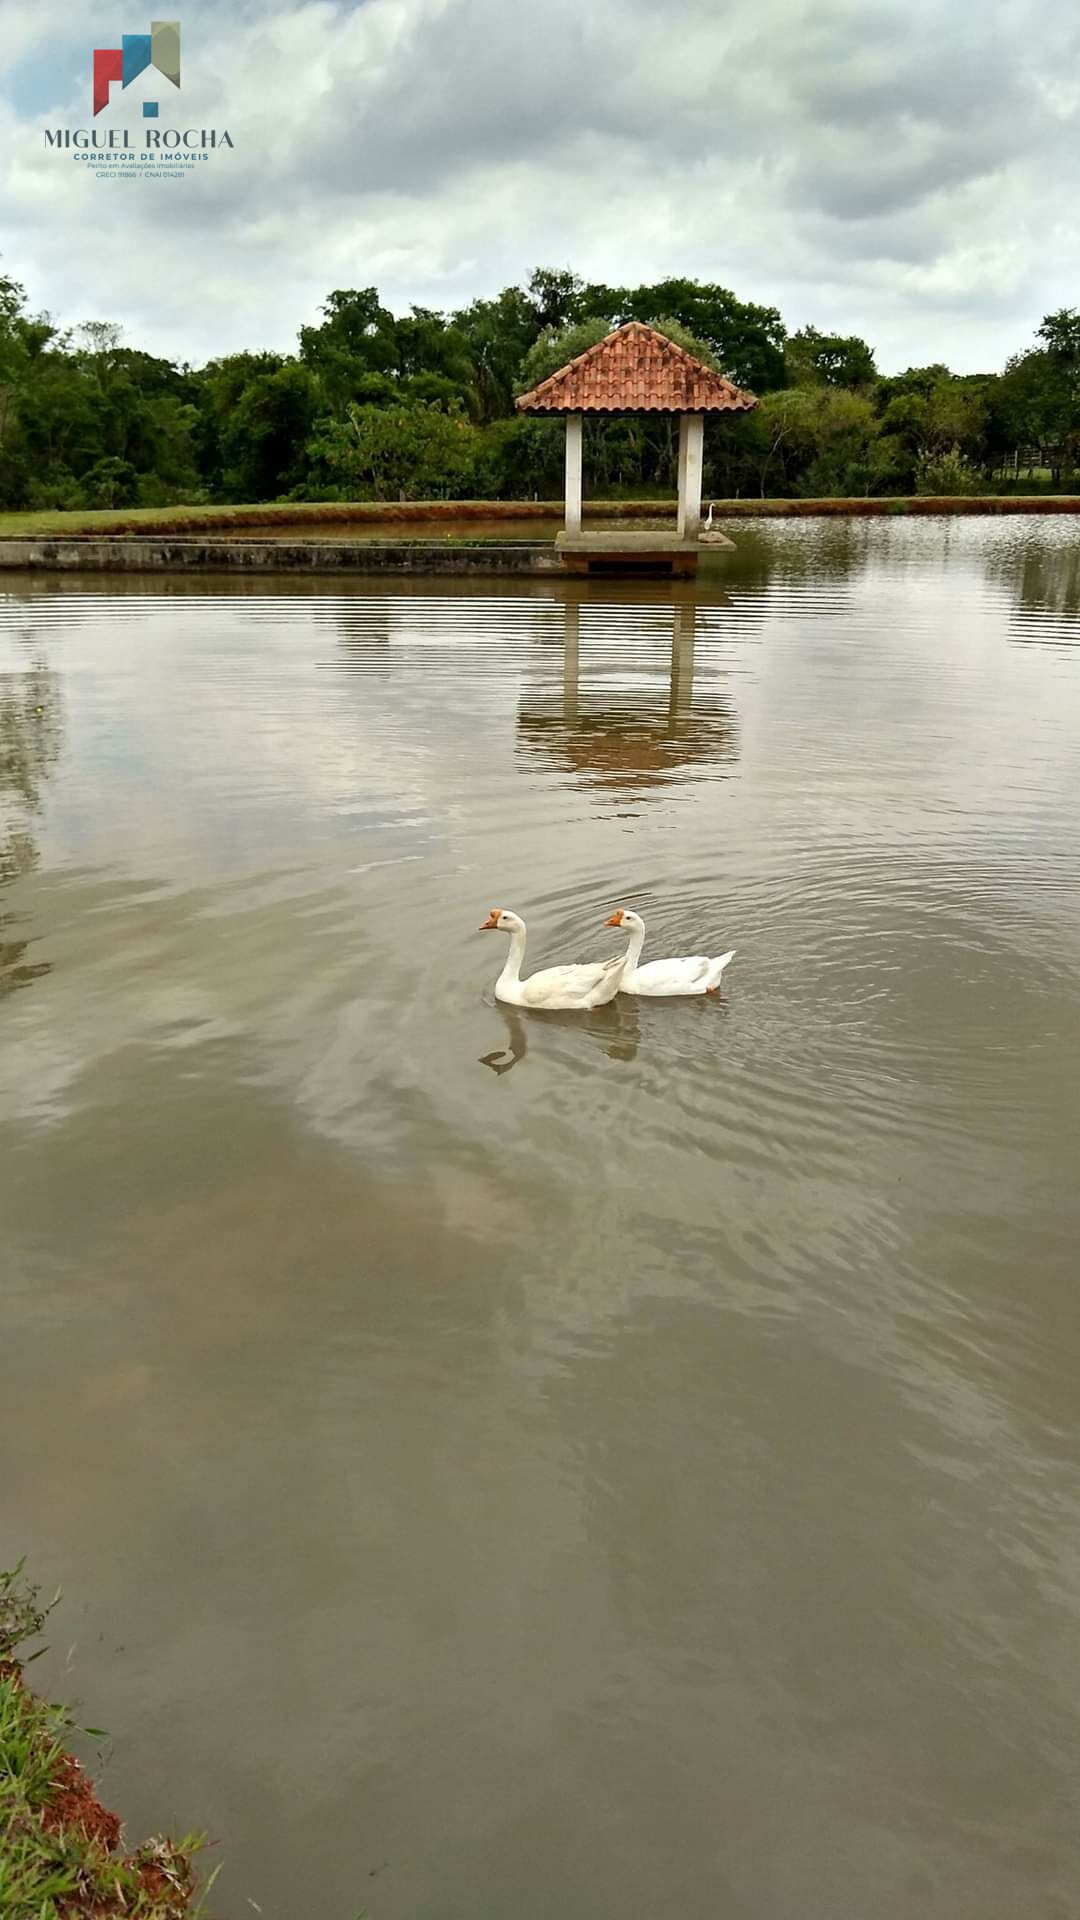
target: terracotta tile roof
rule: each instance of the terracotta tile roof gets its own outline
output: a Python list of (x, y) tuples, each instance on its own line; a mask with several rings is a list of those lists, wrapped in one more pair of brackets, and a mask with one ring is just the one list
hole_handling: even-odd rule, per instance
[(573, 412), (710, 412), (747, 410), (757, 405), (756, 396), (739, 388), (652, 327), (636, 321), (620, 327), (516, 400), (517, 409), (532, 414), (559, 414)]

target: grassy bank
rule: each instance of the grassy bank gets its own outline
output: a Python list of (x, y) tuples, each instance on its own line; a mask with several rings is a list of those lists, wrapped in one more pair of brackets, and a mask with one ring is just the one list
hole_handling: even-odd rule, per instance
[(25, 1684), (23, 1648), (40, 1634), (48, 1609), (39, 1607), (36, 1590), (21, 1586), (18, 1570), (0, 1574), (0, 1920), (136, 1920), (193, 1920), (191, 1853), (198, 1842), (151, 1840), (130, 1853), (123, 1849), (119, 1818), (105, 1809), (67, 1745), (75, 1728), (64, 1709), (39, 1700)]
[[(0, 514), (0, 538), (113, 533), (193, 533), (258, 526), (302, 527), (305, 522), (381, 526), (406, 521), (460, 521), (498, 519), (530, 521), (562, 514), (562, 504), (533, 502), (434, 502), (403, 503), (260, 503), (230, 506), (193, 505), (158, 508)], [(657, 512), (656, 503), (632, 503), (623, 510), (633, 513)]]
[[(346, 526), (392, 527), (400, 523), (431, 522), (434, 531), (439, 522), (562, 520), (562, 500), (543, 502), (442, 501), (395, 503), (259, 503), (240, 505), (0, 514), (0, 538), (71, 537), (108, 534), (192, 534), (257, 526), (302, 528), (305, 522)], [(860, 517), (890, 515), (1080, 514), (1080, 495), (1010, 495), (792, 499), (744, 499), (715, 502), (716, 516), (724, 520), (752, 517)], [(585, 503), (585, 518), (674, 516), (674, 501), (647, 500), (603, 502), (596, 499)]]

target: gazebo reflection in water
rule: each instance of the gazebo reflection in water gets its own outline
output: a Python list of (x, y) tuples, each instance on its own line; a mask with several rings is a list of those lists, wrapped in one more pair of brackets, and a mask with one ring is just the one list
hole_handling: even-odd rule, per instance
[(670, 653), (659, 671), (654, 636), (644, 633), (628, 646), (625, 621), (613, 621), (611, 607), (590, 609), (575, 597), (565, 602), (561, 683), (553, 672), (541, 690), (524, 695), (518, 713), (518, 750), (539, 754), (594, 786), (640, 796), (658, 795), (696, 768), (735, 762), (738, 754), (737, 722), (731, 705), (718, 694), (712, 674), (705, 680), (697, 657), (703, 614), (692, 599), (678, 600), (665, 610), (671, 621)]

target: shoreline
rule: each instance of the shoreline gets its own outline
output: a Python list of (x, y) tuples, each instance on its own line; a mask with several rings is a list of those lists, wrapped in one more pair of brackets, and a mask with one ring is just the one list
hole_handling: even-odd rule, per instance
[(152, 1839), (133, 1849), (126, 1849), (121, 1819), (104, 1806), (80, 1761), (61, 1744), (65, 1730), (73, 1727), (61, 1708), (41, 1700), (27, 1686), (17, 1659), (0, 1660), (0, 1727), (7, 1738), (0, 1744), (0, 1761), (7, 1764), (7, 1744), (26, 1746), (28, 1787), (20, 1805), (1, 1807), (9, 1864), (31, 1864), (47, 1891), (35, 1915), (73, 1920), (125, 1920), (133, 1908), (148, 1920), (187, 1920), (196, 1886), (187, 1841), (176, 1846), (164, 1839)]
[[(305, 524), (377, 527), (432, 523), (563, 521), (563, 501), (278, 502), (236, 505), (0, 514), (0, 541), (57, 539), (76, 540), (218, 532), (249, 527), (301, 529)], [(1080, 495), (985, 494), (968, 496), (899, 496), (739, 499), (713, 502), (718, 519), (821, 517), (843, 518), (924, 515), (1080, 514)], [(596, 500), (584, 502), (584, 519), (675, 518), (674, 500)]]
[(177, 1842), (156, 1837), (127, 1850), (120, 1818), (104, 1806), (79, 1760), (67, 1749), (71, 1735), (79, 1731), (65, 1708), (43, 1700), (27, 1686), (20, 1646), (39, 1637), (51, 1608), (38, 1605), (38, 1589), (22, 1585), (18, 1568), (0, 1572), (0, 1835), (3, 1841), (5, 1880), (21, 1896), (19, 1909), (39, 1920), (122, 1920), (136, 1912), (144, 1920), (187, 1920), (196, 1885), (191, 1856), (202, 1843), (195, 1835)]
[[(330, 526), (342, 529), (342, 538), (327, 538), (324, 507), (255, 508), (208, 510), (196, 521), (177, 519), (166, 529), (149, 516), (133, 525), (130, 515), (104, 516), (110, 524), (87, 527), (83, 522), (62, 532), (41, 530), (13, 536), (0, 516), (0, 576), (6, 573), (221, 573), (248, 577), (285, 574), (435, 576), (565, 576), (568, 570), (549, 526), (557, 510), (547, 503), (471, 503), (470, 519), (487, 528), (498, 517), (521, 529), (521, 538), (463, 532), (461, 503), (428, 503), (415, 507), (339, 506)], [(713, 503), (719, 526), (764, 518), (950, 517), (1080, 512), (1080, 497), (1018, 496), (928, 497), (907, 500), (877, 499)], [(595, 503), (585, 513), (593, 522), (613, 514), (667, 520), (675, 511), (665, 502)], [(737, 542), (702, 543), (701, 558), (714, 557)], [(529, 533), (529, 521), (547, 520), (545, 534)], [(647, 535), (626, 531), (627, 546), (638, 546)], [(349, 528), (372, 529), (368, 538), (346, 537)], [(439, 521), (452, 523), (453, 531), (437, 537)], [(431, 529), (427, 539), (413, 531), (417, 521)], [(597, 546), (616, 535), (593, 534)], [(244, 527), (258, 528), (253, 537), (245, 537)], [(320, 532), (305, 534), (305, 522)]]
[[(213, 573), (250, 576), (294, 574), (401, 576), (566, 576), (567, 569), (549, 526), (560, 510), (550, 502), (485, 503), (428, 502), (410, 505), (339, 504), (331, 516), (322, 504), (227, 509), (181, 510), (164, 526), (160, 516), (98, 515), (92, 528), (77, 514), (71, 527), (12, 534), (4, 525), (24, 516), (0, 516), (0, 578), (5, 573)], [(767, 518), (949, 517), (1057, 513), (1080, 514), (1079, 496), (986, 496), (714, 502), (714, 514), (720, 525)], [(666, 502), (589, 503), (584, 513), (591, 522), (615, 516), (673, 520), (674, 506)], [(471, 540), (461, 524), (472, 519), (481, 528), (500, 518), (521, 531), (520, 539), (480, 532)], [(736, 543), (702, 544), (702, 559)], [(547, 521), (546, 532), (529, 534), (529, 522)], [(371, 530), (367, 538), (347, 537), (349, 528)], [(648, 536), (626, 531), (628, 546)], [(327, 526), (342, 529), (342, 538), (326, 537)], [(427, 539), (413, 531), (418, 523), (431, 529)], [(450, 523), (454, 531), (438, 536), (439, 522)]]

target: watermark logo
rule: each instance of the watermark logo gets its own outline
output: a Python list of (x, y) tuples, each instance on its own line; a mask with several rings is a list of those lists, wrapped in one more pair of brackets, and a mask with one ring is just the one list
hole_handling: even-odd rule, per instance
[[(123, 34), (120, 48), (95, 49), (93, 53), (93, 114), (95, 118), (109, 103), (111, 86), (118, 80), (124, 89), (148, 68), (153, 67), (180, 89), (180, 25), (178, 21), (153, 21), (149, 34)], [(157, 118), (158, 102), (146, 99), (143, 103), (143, 117)]]
[[(63, 153), (100, 178), (157, 180), (193, 176), (221, 150), (233, 150), (236, 144), (227, 128), (159, 124), (160, 105), (153, 76), (159, 75), (180, 91), (180, 22), (152, 20), (149, 33), (124, 34), (119, 47), (93, 49), (93, 110), (90, 127), (55, 126), (43, 128), (45, 149)], [(149, 80), (127, 99), (130, 112), (110, 112), (107, 125), (98, 122), (105, 108), (123, 108), (123, 92), (144, 75)], [(142, 121), (150, 123), (140, 128), (131, 124), (141, 94)]]

